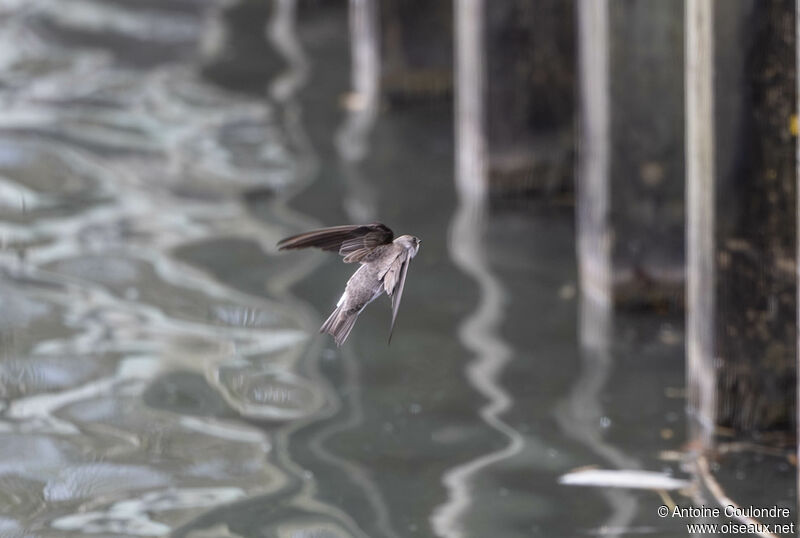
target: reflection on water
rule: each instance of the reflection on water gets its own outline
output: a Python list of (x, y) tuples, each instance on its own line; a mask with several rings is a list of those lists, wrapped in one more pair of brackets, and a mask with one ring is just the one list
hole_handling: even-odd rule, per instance
[(457, 537), (464, 536), (463, 516), (473, 508), (474, 501), (470, 492), (475, 475), (485, 468), (519, 453), (524, 442), (520, 434), (500, 418), (513, 403), (513, 399), (498, 382), (503, 366), (511, 357), (511, 351), (497, 332), (503, 317), (504, 294), (500, 283), (490, 270), (483, 242), (485, 215), (480, 205), (466, 198), (455, 215), (450, 238), (450, 250), (456, 264), (466, 273), (476, 279), (482, 294), (476, 311), (464, 321), (459, 330), (459, 337), (465, 347), (476, 354), (476, 358), (467, 368), (467, 378), (488, 402), (480, 411), (481, 418), (490, 426), (503, 434), (508, 440), (507, 446), (480, 456), (446, 472), (443, 478), (449, 492), (449, 499), (444, 505), (438, 508), (433, 517), (433, 526), (441, 536)]
[[(307, 313), (284, 298), (274, 283), (272, 296), (241, 293), (183, 260), (181, 254), (233, 235), (268, 250), (289, 227), (252, 219), (238, 199), (244, 189), (261, 189), (280, 195), (309, 177), (289, 108), (281, 106), (302, 82), (302, 54), (293, 39), (294, 2), (278, 2), (268, 35), (290, 61), (291, 69), (273, 85), (276, 104), (227, 93), (199, 79), (190, 64), (200, 59), (201, 42), (223, 2), (164, 2), (156, 6), (85, 1), (40, 1), (2, 4), (2, 42), (25, 45), (3, 47), (3, 130), (0, 157), (3, 255), (1, 288), (3, 358), (0, 368), (4, 406), (0, 462), (9, 498), (1, 525), (5, 534), (26, 529), (52, 536), (72, 532), (161, 536), (213, 508), (256, 496), (300, 497), (308, 486), (302, 471), (286, 463), (284, 423), (305, 421), (325, 405), (325, 390), (297, 370), (297, 363), (309, 350), (308, 336), (314, 328)], [(305, 516), (276, 518), (275, 528), (331, 529), (331, 535), (358, 535), (342, 515), (320, 505)], [(237, 415), (270, 421), (256, 426), (237, 420)]]
[[(584, 444), (614, 468), (626, 470), (639, 468), (639, 463), (603, 438), (603, 430), (611, 419), (604, 415), (601, 400), (602, 392), (611, 372), (613, 364), (611, 341), (613, 337), (612, 313), (607, 302), (599, 303), (592, 297), (583, 297), (580, 306), (580, 320), (581, 370), (572, 388), (558, 409), (556, 416), (563, 431), (569, 436)], [(608, 488), (602, 492), (611, 509), (607, 520), (601, 523), (604, 535), (619, 536), (627, 534), (637, 510), (638, 500), (633, 494), (623, 490)]]
[(368, 137), (377, 119), (379, 103), (380, 52), (377, 6), (374, 0), (350, 0), (350, 16), (352, 91), (346, 97), (347, 116), (344, 123), (337, 134), (337, 149), (342, 162), (342, 170), (347, 183), (347, 194), (345, 198), (345, 206), (349, 220), (353, 222), (374, 222), (378, 220), (375, 187), (364, 177), (359, 165), (368, 154), (369, 146)]
[(498, 381), (504, 365), (511, 357), (511, 351), (498, 332), (502, 322), (505, 298), (502, 285), (489, 266), (485, 242), (487, 211), (484, 189), (487, 182), (486, 143), (484, 137), (483, 88), (474, 82), (484, 79), (478, 73), (484, 71), (482, 33), (482, 1), (462, 1), (457, 10), (458, 39), (457, 78), (457, 147), (458, 161), (456, 182), (459, 194), (459, 203), (448, 239), (449, 252), (458, 268), (475, 279), (481, 292), (476, 310), (459, 327), (458, 336), (465, 348), (477, 356), (466, 368), (466, 378), (488, 402), (480, 411), (481, 418), (491, 427), (507, 438), (507, 445), (448, 470), (442, 478), (448, 489), (448, 501), (434, 512), (432, 524), (438, 535), (451, 537), (465, 536), (464, 515), (474, 509), (475, 500), (471, 490), (476, 475), (484, 469), (519, 453), (524, 443), (521, 435), (500, 418), (512, 406), (513, 399)]

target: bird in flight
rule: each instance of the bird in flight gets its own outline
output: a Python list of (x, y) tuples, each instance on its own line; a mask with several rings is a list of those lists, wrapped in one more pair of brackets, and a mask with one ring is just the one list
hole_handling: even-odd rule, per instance
[(345, 290), (332, 313), (320, 328), (320, 332), (332, 335), (338, 347), (342, 345), (350, 333), (358, 316), (366, 306), (385, 291), (392, 301), (392, 318), (389, 337), (390, 342), (410, 262), (417, 253), (421, 242), (417, 237), (405, 235), (395, 238), (392, 230), (380, 222), (366, 225), (346, 225), (313, 230), (281, 240), (277, 245), (280, 250), (314, 247), (340, 253), (345, 263), (359, 262), (360, 266), (347, 282)]

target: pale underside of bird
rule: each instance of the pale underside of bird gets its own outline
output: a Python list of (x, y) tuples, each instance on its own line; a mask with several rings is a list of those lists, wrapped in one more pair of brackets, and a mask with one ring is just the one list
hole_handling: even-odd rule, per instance
[(405, 235), (395, 238), (391, 229), (379, 223), (364, 225), (345, 225), (314, 230), (283, 239), (278, 244), (279, 250), (313, 247), (328, 251), (338, 252), (346, 263), (358, 262), (360, 266), (347, 282), (345, 290), (334, 310), (319, 330), (332, 335), (338, 346), (342, 345), (350, 333), (359, 315), (367, 305), (385, 292), (392, 299), (392, 318), (389, 336), (390, 342), (394, 327), (411, 259), (417, 254), (421, 241), (414, 236)]

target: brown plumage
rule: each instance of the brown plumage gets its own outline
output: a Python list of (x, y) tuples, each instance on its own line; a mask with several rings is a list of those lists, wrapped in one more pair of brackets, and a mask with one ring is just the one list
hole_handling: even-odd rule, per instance
[(393, 330), (402, 295), (410, 261), (418, 252), (420, 240), (414, 236), (404, 235), (395, 239), (392, 230), (379, 222), (367, 225), (347, 225), (314, 230), (283, 239), (278, 244), (279, 250), (313, 247), (336, 252), (343, 256), (345, 263), (359, 262), (360, 266), (348, 281), (345, 290), (335, 309), (319, 330), (331, 334), (339, 346), (344, 342), (350, 333), (358, 316), (366, 306), (384, 292), (392, 298), (392, 318), (389, 341)]

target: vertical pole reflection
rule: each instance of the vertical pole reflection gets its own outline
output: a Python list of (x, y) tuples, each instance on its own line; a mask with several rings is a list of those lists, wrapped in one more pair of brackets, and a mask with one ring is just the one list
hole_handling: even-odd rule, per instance
[[(293, 153), (294, 175), (293, 188), (279, 194), (278, 199), (271, 207), (276, 220), (297, 229), (312, 228), (319, 224), (309, 217), (290, 208), (288, 201), (313, 181), (317, 174), (319, 157), (305, 130), (303, 123), (302, 108), (297, 101), (297, 94), (307, 82), (310, 70), (310, 63), (298, 39), (296, 22), (297, 0), (272, 0), (272, 13), (265, 26), (265, 38), (284, 59), (288, 66), (285, 71), (275, 76), (270, 85), (270, 95), (275, 100), (284, 133)], [(305, 261), (299, 262), (302, 266), (280, 278), (272, 278), (269, 284), (270, 291), (284, 296), (296, 310), (308, 313), (303, 317), (309, 321), (309, 330), (315, 330), (319, 316), (288, 291), (294, 283), (298, 282), (313, 272), (320, 262), (310, 257)]]
[[(268, 41), (283, 57), (289, 67), (273, 79), (270, 86), (270, 94), (278, 104), (283, 126), (288, 139), (297, 155), (294, 161), (296, 165), (296, 185), (288, 197), (306, 187), (316, 176), (319, 158), (305, 130), (302, 118), (302, 109), (297, 100), (297, 94), (307, 82), (310, 71), (310, 64), (298, 38), (296, 21), (297, 11), (297, 0), (273, 0), (272, 15), (266, 24), (265, 36)], [(275, 216), (287, 223), (293, 223), (299, 228), (313, 226), (306, 217), (291, 210), (284, 204), (274, 204)], [(305, 273), (292, 275), (292, 282), (299, 280)], [(313, 266), (309, 266), (308, 273), (313, 270)]]
[[(609, 346), (612, 328), (613, 300), (612, 235), (608, 220), (610, 211), (609, 142), (610, 137), (609, 58), (609, 0), (586, 0), (577, 4), (579, 42), (581, 143), (577, 182), (577, 201), (576, 214), (578, 254), (581, 290), (580, 335), (582, 368), (570, 392), (557, 408), (556, 417), (563, 431), (618, 468), (638, 468), (638, 463), (604, 441), (602, 435), (602, 413), (600, 397), (610, 373), (612, 362)], [(605, 532), (612, 536), (620, 535), (633, 519), (637, 505), (636, 498), (624, 490), (607, 490), (602, 493), (611, 507), (609, 518), (604, 522)]]
[(352, 77), (352, 90), (345, 103), (347, 114), (344, 124), (337, 134), (336, 142), (347, 186), (345, 206), (349, 219), (353, 222), (371, 222), (376, 220), (377, 195), (373, 186), (362, 177), (358, 164), (364, 159), (369, 150), (368, 136), (376, 120), (379, 102), (380, 55), (378, 23), (378, 8), (376, 0), (350, 0), (349, 8), (350, 22)]
[[(605, 441), (602, 434), (603, 424), (601, 397), (613, 365), (610, 347), (613, 330), (613, 315), (605, 301), (596, 301), (592, 296), (582, 295), (580, 303), (580, 322), (581, 370), (571, 390), (557, 408), (555, 416), (565, 434), (581, 443), (614, 466), (621, 469), (640, 469), (640, 463)], [(602, 492), (610, 506), (609, 516), (603, 524), (604, 534), (610, 536), (624, 535), (637, 512), (638, 500), (632, 493), (621, 489), (606, 488)]]
[(476, 281), (480, 292), (480, 299), (476, 310), (461, 323), (458, 334), (460, 342), (476, 356), (466, 369), (467, 380), (489, 401), (480, 409), (480, 416), (488, 425), (505, 436), (509, 441), (505, 448), (481, 456), (451, 469), (444, 474), (443, 482), (448, 492), (448, 500), (436, 509), (430, 520), (438, 536), (464, 537), (462, 519), (474, 502), (470, 485), (479, 472), (489, 466), (519, 453), (523, 445), (522, 436), (499, 417), (512, 406), (513, 400), (498, 382), (499, 375), (511, 355), (511, 350), (496, 332), (503, 318), (504, 291), (498, 279), (492, 274), (487, 258), (483, 235), (486, 213), (487, 180), (484, 97), (485, 68), (484, 63), (483, 17), (484, 9), (483, 0), (459, 0), (455, 3), (456, 35), (456, 181), (459, 203), (451, 224), (448, 246), (450, 255), (457, 266)]
[(273, 98), (282, 103), (294, 98), (299, 90), (306, 82), (310, 69), (308, 60), (298, 40), (296, 30), (296, 18), (297, 0), (273, 0), (273, 15), (267, 25), (266, 36), (269, 41), (281, 54), (289, 64), (289, 68), (272, 82), (271, 91)]
[[(389, 521), (389, 510), (373, 477), (357, 463), (334, 453), (326, 447), (326, 441), (335, 434), (353, 429), (363, 422), (363, 411), (360, 394), (357, 358), (345, 349), (341, 351), (349, 391), (346, 397), (340, 398), (323, 377), (315, 364), (309, 365), (314, 372), (316, 382), (325, 387), (327, 405), (325, 409), (311, 420), (324, 421), (324, 426), (309, 440), (309, 450), (322, 462), (339, 468), (354, 487), (362, 491), (366, 504), (374, 514), (374, 529), (362, 530), (365, 518), (346, 513), (349, 506), (340, 507), (315, 496), (314, 488), (308, 486), (314, 478), (306, 478), (302, 493), (304, 506), (318, 509), (320, 513), (335, 513), (347, 524), (352, 537), (375, 536), (375, 529), (385, 538), (398, 538)], [(288, 62), (288, 71), (276, 77), (271, 86), (271, 95), (280, 105), (285, 129), (297, 151), (298, 175), (308, 183), (316, 176), (318, 157), (305, 131), (302, 120), (302, 109), (297, 100), (297, 93), (307, 82), (310, 70), (309, 62), (297, 36), (296, 23), (297, 0), (273, 0), (273, 15), (267, 25), (266, 37)], [(353, 83), (357, 94), (366, 96), (368, 106), (353, 113), (337, 135), (340, 154), (345, 162), (362, 160), (366, 154), (365, 136), (374, 122), (378, 99), (377, 26), (375, 0), (352, 0), (350, 6), (351, 39), (353, 54)], [(295, 471), (298, 476), (307, 476), (304, 469), (294, 463), (288, 451), (288, 437), (306, 424), (298, 424), (296, 428), (289, 428), (279, 447), (286, 467)], [(320, 262), (312, 260), (305, 270), (293, 273), (289, 281), (283, 282), (283, 291), (289, 296), (291, 284), (309, 275)], [(293, 213), (284, 206), (275, 205), (274, 209), (287, 220)], [(290, 301), (299, 308), (305, 307), (297, 297), (291, 296)], [(315, 345), (308, 353), (317, 357), (321, 350)], [(318, 315), (314, 315), (315, 323), (314, 330), (319, 326)]]

